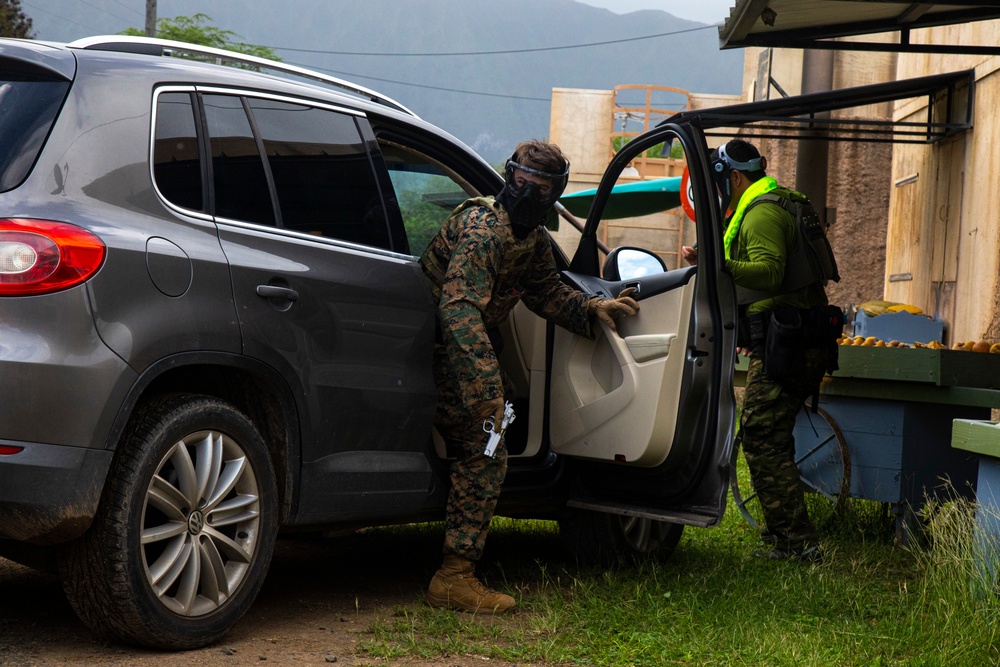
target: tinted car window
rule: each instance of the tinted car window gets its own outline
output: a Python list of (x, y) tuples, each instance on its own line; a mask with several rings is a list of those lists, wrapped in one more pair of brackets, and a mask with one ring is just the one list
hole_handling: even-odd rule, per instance
[(0, 192), (14, 189), (25, 179), (37, 157), (69, 87), (68, 82), (32, 78), (0, 71)]
[(203, 101), (211, 148), (215, 202), (215, 215), (230, 219), (274, 225), (275, 219), (263, 162), (241, 99), (235, 96), (205, 95)]
[(199, 211), (204, 211), (202, 175), (193, 106), (190, 93), (164, 93), (157, 98), (155, 135), (153, 155), (153, 171), (158, 189), (168, 201), (183, 208)]
[(421, 255), (444, 222), (449, 218), (454, 209), (467, 199), (478, 194), (468, 186), (464, 187), (458, 181), (459, 177), (438, 162), (427, 156), (394, 143), (383, 142), (380, 146), (404, 223), (410, 253), (417, 256)]
[(380, 194), (364, 144), (353, 116), (329, 110), (271, 100), (249, 99), (249, 104), (262, 139), (274, 182), (284, 227), (310, 233), (373, 246), (388, 248), (390, 244), (387, 223)]

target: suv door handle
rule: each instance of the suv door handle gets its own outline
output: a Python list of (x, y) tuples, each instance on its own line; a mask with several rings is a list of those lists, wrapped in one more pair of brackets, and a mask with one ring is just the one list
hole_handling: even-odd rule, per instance
[(268, 285), (258, 285), (256, 288), (256, 294), (261, 297), (271, 299), (275, 299), (289, 301), (293, 302), (298, 300), (299, 296), (297, 291), (290, 288)]

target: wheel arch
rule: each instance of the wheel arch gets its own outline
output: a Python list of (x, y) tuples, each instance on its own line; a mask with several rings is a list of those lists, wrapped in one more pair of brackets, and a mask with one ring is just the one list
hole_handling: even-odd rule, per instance
[(263, 438), (275, 469), (279, 492), (279, 522), (284, 523), (292, 513), (296, 497), (301, 433), (297, 408), (293, 392), (279, 373), (270, 367), (247, 357), (225, 353), (200, 352), (196, 353), (172, 355), (149, 366), (132, 386), (115, 419), (107, 441), (107, 449), (116, 450), (137, 408), (152, 397), (175, 393), (184, 393), (208, 395), (229, 402), (252, 421)]

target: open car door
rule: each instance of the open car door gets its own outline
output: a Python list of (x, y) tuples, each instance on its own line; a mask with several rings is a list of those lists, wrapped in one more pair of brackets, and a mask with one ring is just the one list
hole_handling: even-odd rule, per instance
[[(735, 418), (735, 403), (732, 386), (735, 357), (736, 303), (731, 277), (722, 271), (722, 220), (708, 165), (708, 148), (698, 126), (664, 124), (632, 140), (617, 153), (597, 188), (578, 250), (564, 278), (580, 290), (611, 299), (626, 287), (634, 287), (641, 311), (634, 317), (620, 317), (616, 332), (604, 325), (594, 341), (553, 329), (549, 397), (549, 439), (554, 452), (569, 458), (575, 482), (568, 505), (574, 508), (687, 525), (708, 526), (718, 524), (724, 511)], [(667, 147), (679, 140), (687, 160), (689, 189), (679, 194), (695, 212), (699, 260), (695, 267), (680, 261), (679, 242), (673, 251), (680, 266), (665, 267), (651, 254), (638, 249), (613, 251), (602, 271), (598, 234), (613, 189), (626, 166), (643, 151), (662, 143)], [(632, 267), (635, 259), (653, 258), (655, 269)], [(648, 229), (632, 220), (627, 225)]]

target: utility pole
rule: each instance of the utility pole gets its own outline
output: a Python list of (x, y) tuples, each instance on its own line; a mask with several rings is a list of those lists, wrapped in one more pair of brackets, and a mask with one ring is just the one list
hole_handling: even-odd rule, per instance
[(150, 37), (156, 37), (157, 6), (157, 0), (146, 0), (145, 29), (145, 36)]

